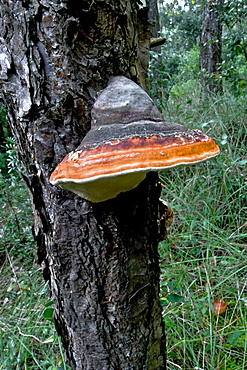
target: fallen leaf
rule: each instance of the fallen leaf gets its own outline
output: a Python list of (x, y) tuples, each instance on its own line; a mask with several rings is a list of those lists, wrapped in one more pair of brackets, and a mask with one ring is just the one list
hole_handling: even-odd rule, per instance
[(227, 304), (226, 302), (222, 300), (214, 299), (213, 303), (214, 313), (214, 314), (219, 315), (225, 312), (226, 308), (227, 308)]

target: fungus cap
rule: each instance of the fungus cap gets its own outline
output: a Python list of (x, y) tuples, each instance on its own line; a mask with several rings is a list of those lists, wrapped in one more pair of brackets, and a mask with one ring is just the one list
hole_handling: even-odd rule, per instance
[(180, 165), (196, 163), (215, 156), (219, 153), (219, 149), (213, 140), (199, 130), (191, 130), (181, 125), (164, 121), (160, 113), (147, 93), (132, 81), (124, 77), (120, 76), (111, 79), (108, 86), (103, 91), (96, 101), (92, 110), (92, 127), (77, 150), (67, 155), (51, 174), (50, 181), (53, 185), (58, 185), (75, 193), (92, 202), (101, 202), (115, 197), (120, 193), (133, 189), (143, 180), (149, 171), (157, 171)]

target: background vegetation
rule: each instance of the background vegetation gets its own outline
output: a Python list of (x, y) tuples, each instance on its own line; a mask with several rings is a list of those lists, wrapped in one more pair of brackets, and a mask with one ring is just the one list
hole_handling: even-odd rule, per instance
[[(202, 2), (194, 1), (187, 3), (187, 8), (180, 7), (176, 2), (172, 2), (161, 9), (162, 30), (168, 41), (163, 46), (160, 54), (152, 53), (151, 76), (153, 80), (151, 86), (152, 93), (163, 112), (166, 120), (180, 123), (192, 128), (199, 128), (215, 139), (222, 151), (218, 157), (194, 166), (169, 170), (160, 175), (163, 186), (163, 197), (174, 211), (174, 221), (167, 239), (160, 243), (161, 271), (161, 299), (167, 335), (168, 369), (242, 370), (247, 368), (247, 291), (246, 282), (247, 260), (247, 173), (246, 169), (247, 159), (247, 89), (247, 47), (246, 40), (247, 32), (247, 1), (232, 2), (226, 0), (221, 18), (223, 26), (222, 63), (220, 77), (223, 83), (223, 93), (218, 95), (202, 96), (200, 87), (199, 44), (201, 21)], [(222, 300), (222, 305), (226, 306), (218, 316), (213, 304)], [(157, 82), (157, 75), (160, 76), (159, 91), (156, 90)]]
[(0, 160), (0, 184), (1, 188), (0, 201), (0, 272), (1, 276), (0, 289), (0, 370), (25, 370), (30, 369), (62, 370), (67, 368), (63, 364), (63, 357), (59, 340), (56, 334), (52, 320), (52, 304), (49, 294), (49, 289), (42, 276), (42, 266), (37, 265), (37, 256), (36, 247), (32, 235), (32, 213), (28, 192), (18, 173), (19, 169), (15, 149), (15, 144), (9, 133), (6, 123), (5, 112), (1, 108), (0, 113), (0, 121), (3, 131)]
[[(162, 196), (174, 211), (174, 220), (167, 239), (159, 244), (161, 273), (161, 301), (167, 336), (168, 369), (241, 370), (246, 369), (247, 357), (247, 289), (246, 285), (247, 253), (247, 152), (247, 107), (247, 46), (246, 1), (226, 1), (222, 20), (224, 24), (222, 77), (224, 89), (222, 95), (201, 97), (199, 58), (199, 40), (201, 29), (201, 4), (195, 1), (189, 2), (187, 8), (181, 8), (175, 1), (161, 8), (162, 32), (168, 38), (160, 53), (152, 52), (150, 69), (151, 93), (164, 114), (166, 120), (180, 123), (192, 128), (199, 128), (215, 139), (222, 151), (219, 156), (204, 163), (188, 167), (173, 169), (160, 174), (163, 190)], [(0, 370), (44, 369), (53, 370), (69, 369), (64, 363), (60, 343), (51, 321), (53, 310), (48, 288), (42, 279), (42, 268), (36, 262), (36, 251), (32, 236), (32, 215), (27, 191), (19, 175), (14, 143), (10, 136), (5, 119), (5, 112), (1, 109), (0, 114), (1, 132), (0, 177), (2, 191), (0, 198), (0, 271), (2, 276), (0, 286)], [(215, 313), (214, 300), (221, 300), (227, 305), (221, 314)]]
[[(168, 369), (220, 369), (231, 370), (246, 369), (247, 359), (247, 292), (246, 281), (247, 259), (246, 255), (247, 247), (247, 196), (246, 165), (247, 161), (246, 150), (247, 137), (246, 116), (246, 97), (234, 97), (226, 92), (224, 96), (211, 98), (204, 102), (198, 100), (199, 92), (195, 89), (192, 94), (192, 81), (173, 88), (183, 92), (180, 96), (172, 95), (168, 102), (169, 118), (188, 126), (201, 128), (217, 141), (221, 149), (221, 154), (210, 161), (186, 168), (172, 169), (161, 175), (163, 187), (163, 197), (170, 205), (174, 212), (174, 221), (167, 240), (160, 243), (161, 269), (161, 298), (168, 342)], [(214, 299), (224, 301), (228, 306), (221, 315), (215, 315), (213, 304)]]

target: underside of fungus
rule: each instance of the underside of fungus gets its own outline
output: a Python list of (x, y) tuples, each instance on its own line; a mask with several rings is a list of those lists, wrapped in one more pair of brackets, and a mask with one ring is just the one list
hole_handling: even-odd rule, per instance
[(123, 76), (119, 76), (111, 79), (109, 84), (96, 101), (92, 111), (92, 127), (78, 148), (73, 152), (67, 155), (51, 174), (50, 181), (53, 185), (59, 185), (63, 188), (71, 191), (92, 202), (101, 202), (115, 197), (122, 192), (130, 190), (137, 186), (145, 177), (149, 171), (158, 171), (177, 166), (196, 163), (215, 156), (219, 153), (219, 149), (213, 140), (199, 130), (190, 130), (181, 125), (165, 122), (151, 99), (137, 84)]

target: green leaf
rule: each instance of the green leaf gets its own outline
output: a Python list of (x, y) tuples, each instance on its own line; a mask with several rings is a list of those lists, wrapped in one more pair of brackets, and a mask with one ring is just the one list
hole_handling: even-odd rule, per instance
[(160, 300), (160, 305), (163, 307), (168, 305), (169, 304), (168, 300), (164, 297), (163, 296)]
[(227, 338), (227, 342), (230, 344), (236, 344), (238, 339), (241, 335), (245, 334), (245, 332), (243, 331), (240, 331), (236, 332), (232, 334)]
[(166, 297), (169, 302), (174, 303), (182, 302), (184, 301), (184, 297), (180, 295), (174, 294), (170, 294)]
[(45, 306), (43, 307), (48, 307), (52, 306), (54, 302), (53, 301), (49, 301), (43, 305)]
[(44, 318), (49, 321), (52, 321), (53, 314), (54, 310), (54, 308), (46, 308), (43, 313)]
[(247, 160), (246, 159), (240, 160), (235, 163), (241, 166), (246, 165), (247, 164)]

